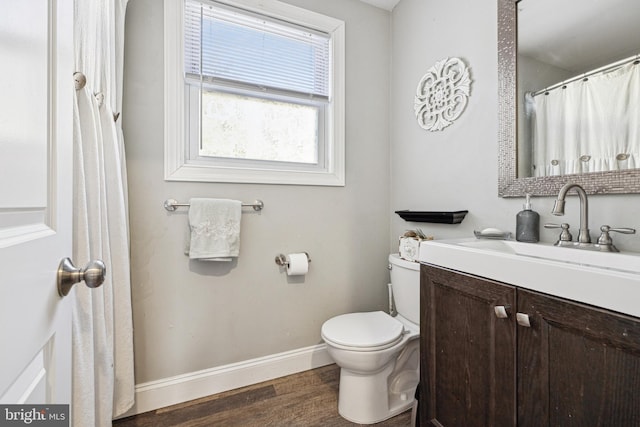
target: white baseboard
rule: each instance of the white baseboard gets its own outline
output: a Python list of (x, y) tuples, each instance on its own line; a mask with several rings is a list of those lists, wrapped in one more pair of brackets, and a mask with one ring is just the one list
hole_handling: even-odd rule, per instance
[(328, 365), (334, 363), (327, 351), (326, 344), (312, 346), (231, 364), (140, 384), (135, 387), (135, 403), (133, 407), (119, 418), (130, 416), (195, 399), (296, 373)]

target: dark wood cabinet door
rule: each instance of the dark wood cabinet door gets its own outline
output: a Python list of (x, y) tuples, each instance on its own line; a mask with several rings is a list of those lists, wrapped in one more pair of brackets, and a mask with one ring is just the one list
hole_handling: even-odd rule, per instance
[[(421, 265), (421, 383), (420, 426), (432, 425), (450, 427), (461, 427), (514, 426), (516, 421), (516, 381), (515, 352), (516, 346), (514, 313), (515, 307), (515, 287), (432, 266)], [(493, 308), (497, 306), (506, 306), (509, 314), (508, 318), (498, 318)]]
[[(640, 426), (640, 321), (635, 318), (537, 293), (518, 289), (518, 312), (529, 315), (531, 327), (518, 326), (518, 423), (519, 427), (564, 426)], [(606, 283), (602, 290), (606, 293)]]

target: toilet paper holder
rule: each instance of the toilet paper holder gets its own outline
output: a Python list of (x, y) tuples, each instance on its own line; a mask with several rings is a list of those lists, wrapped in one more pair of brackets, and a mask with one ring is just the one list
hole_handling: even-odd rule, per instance
[[(286, 268), (289, 264), (289, 262), (284, 254), (278, 254), (275, 258), (275, 263), (280, 266), (285, 266)], [(309, 261), (310, 264), (311, 260), (308, 253), (307, 252), (303, 252), (307, 257), (308, 263)]]

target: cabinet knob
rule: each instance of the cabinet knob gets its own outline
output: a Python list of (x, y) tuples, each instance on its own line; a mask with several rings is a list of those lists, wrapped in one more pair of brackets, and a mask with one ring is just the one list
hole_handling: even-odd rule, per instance
[(510, 306), (506, 305), (501, 305), (499, 306), (494, 306), (494, 310), (496, 317), (501, 319), (508, 318), (509, 316), (508, 309), (509, 311)]
[(517, 323), (521, 326), (527, 327), (531, 327), (530, 315), (523, 313), (516, 313), (516, 319)]

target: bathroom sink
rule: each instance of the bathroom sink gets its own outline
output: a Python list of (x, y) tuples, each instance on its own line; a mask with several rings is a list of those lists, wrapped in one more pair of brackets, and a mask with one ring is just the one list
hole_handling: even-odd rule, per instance
[(640, 274), (640, 254), (604, 252), (558, 247), (550, 244), (538, 243), (534, 244), (521, 242), (510, 240), (496, 240), (464, 239), (459, 241), (451, 240), (452, 243), (471, 248), (475, 248), (531, 257), (600, 268), (631, 272), (636, 274)]
[(554, 295), (640, 317), (640, 268), (640, 253), (626, 252), (610, 253), (558, 247), (543, 243), (527, 243), (508, 240), (468, 239), (437, 240), (421, 242), (419, 262), (431, 264)]

